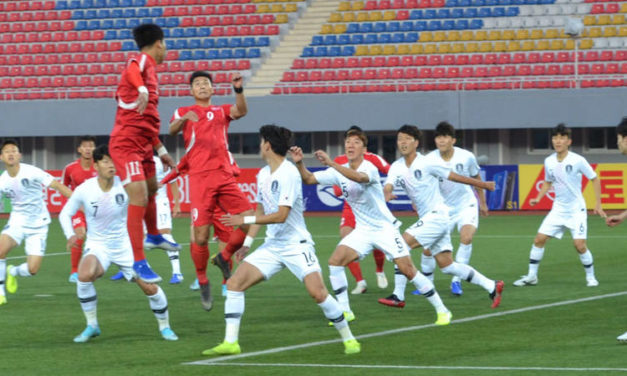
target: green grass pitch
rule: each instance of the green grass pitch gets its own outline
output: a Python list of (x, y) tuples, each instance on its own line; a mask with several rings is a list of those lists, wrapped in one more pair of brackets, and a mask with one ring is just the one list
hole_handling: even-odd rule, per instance
[[(592, 252), (600, 286), (591, 289), (585, 286), (584, 272), (569, 235), (549, 242), (539, 272), (539, 283), (536, 287), (516, 288), (511, 283), (526, 272), (530, 246), (542, 216), (491, 216), (482, 219), (473, 247), (472, 265), (490, 278), (503, 279), (506, 283), (502, 306), (492, 311), (487, 293), (477, 286), (464, 283), (464, 296), (455, 298), (449, 292), (450, 277), (436, 271), (436, 287), (454, 316), (452, 325), (445, 327), (430, 327), (436, 316), (424, 298), (411, 295), (412, 286), (408, 286), (406, 308), (396, 309), (378, 305), (377, 299), (390, 294), (393, 287), (393, 270), (391, 262), (385, 266), (390, 286), (383, 291), (376, 287), (373, 258), (369, 255), (361, 264), (369, 287), (366, 294), (349, 297), (357, 319), (351, 325), (354, 335), (361, 336), (401, 328), (418, 327), (413, 330), (362, 338), (362, 354), (345, 357), (342, 344), (337, 342), (294, 349), (289, 346), (338, 339), (337, 331), (328, 327), (321, 312), (294, 276), (285, 270), (271, 280), (251, 288), (246, 294), (246, 309), (241, 326), (240, 343), (244, 354), (281, 347), (288, 349), (206, 365), (183, 364), (205, 359), (200, 352), (221, 342), (224, 334), (223, 299), (220, 295), (220, 276), (216, 267), (208, 266), (216, 302), (212, 312), (204, 312), (200, 305), (198, 293), (188, 289), (195, 276), (189, 254), (189, 219), (176, 219), (174, 235), (178, 241), (186, 244), (180, 258), (186, 281), (181, 285), (161, 284), (168, 297), (172, 328), (180, 337), (179, 342), (168, 342), (161, 339), (147, 300), (135, 284), (107, 280), (117, 269), (113, 266), (96, 285), (98, 296), (98, 314), (102, 335), (85, 344), (76, 344), (71, 341), (86, 325), (75, 291), (75, 285), (68, 283), (69, 254), (65, 252), (65, 240), (56, 219), (50, 228), (46, 258), (37, 277), (19, 279), (19, 289), (0, 310), (0, 375), (208, 375), (215, 374), (246, 375), (603, 375), (627, 374), (627, 346), (619, 344), (615, 338), (627, 330), (627, 277), (625, 270), (627, 255), (627, 226), (608, 229), (598, 217), (590, 216), (588, 245)], [(326, 261), (338, 241), (338, 217), (308, 217), (307, 221), (322, 265), (325, 283), (329, 286)], [(167, 281), (171, 273), (166, 252), (150, 251), (147, 256), (151, 264)], [(23, 248), (17, 248), (9, 254), (8, 264), (23, 263)], [(414, 217), (402, 217), (404, 228), (414, 221)], [(419, 253), (413, 250), (414, 261), (419, 264)], [(347, 270), (350, 290), (355, 285)]]

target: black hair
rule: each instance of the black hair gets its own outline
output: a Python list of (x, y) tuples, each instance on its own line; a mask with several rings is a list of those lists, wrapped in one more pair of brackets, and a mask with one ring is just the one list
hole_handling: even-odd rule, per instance
[(418, 128), (417, 126), (413, 125), (405, 124), (398, 129), (396, 133), (398, 135), (400, 133), (406, 134), (414, 138), (414, 139), (419, 141), (419, 144), (421, 144), (422, 138), (422, 133)]
[(83, 142), (93, 142), (95, 145), (96, 141), (96, 138), (93, 136), (84, 135), (84, 136), (79, 137), (79, 141), (78, 143), (79, 147)]
[(106, 156), (110, 158), (108, 147), (106, 144), (102, 144), (97, 147), (96, 148), (93, 153), (93, 158), (94, 162), (98, 162), (100, 161)]
[(193, 82), (197, 77), (204, 77), (208, 78), (211, 83), (213, 84), (212, 76), (209, 72), (205, 71), (194, 71), (190, 76), (189, 82), (191, 86)]
[(272, 150), (275, 153), (282, 156), (285, 156), (292, 143), (293, 133), (289, 129), (272, 124), (268, 124), (261, 127), (259, 131), (260, 136), (264, 141), (269, 142)]
[(18, 149), (19, 152), (20, 148), (19, 144), (16, 139), (10, 138), (6, 139), (4, 139), (1, 146), (0, 147), (0, 153), (4, 148), (5, 146), (10, 145), (15, 145)]
[(440, 136), (450, 136), (455, 139), (455, 130), (453, 126), (449, 123), (445, 121), (441, 121), (436, 127), (435, 132), (435, 137)]
[(557, 135), (561, 135), (566, 136), (569, 138), (572, 138), (572, 130), (565, 125), (564, 123), (559, 123), (556, 127), (552, 129), (551, 134), (552, 137)]
[(623, 137), (627, 137), (627, 117), (623, 117), (621, 122), (617, 127), (616, 132), (617, 130), (617, 135), (619, 135)]
[(347, 131), (345, 131), (344, 136), (344, 138), (347, 138), (349, 132), (353, 130), (360, 131), (358, 132), (363, 132), (363, 129), (360, 127), (356, 125), (351, 125)]
[(133, 29), (133, 36), (135, 41), (137, 45), (140, 50), (145, 47), (150, 46), (156, 42), (164, 39), (164, 34), (162, 28), (155, 24), (143, 24), (138, 26)]

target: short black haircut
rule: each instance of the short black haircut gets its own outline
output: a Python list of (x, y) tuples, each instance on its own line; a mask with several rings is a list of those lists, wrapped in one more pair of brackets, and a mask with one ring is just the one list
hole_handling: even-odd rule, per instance
[(269, 124), (261, 127), (259, 131), (260, 136), (264, 141), (269, 142), (272, 150), (275, 153), (284, 157), (291, 146), (293, 134), (289, 129), (279, 126), (273, 124)]
[(162, 28), (155, 24), (143, 24), (138, 26), (133, 29), (133, 36), (135, 41), (137, 45), (140, 50), (147, 46), (150, 46), (156, 42), (164, 39), (164, 34)]
[(405, 124), (398, 129), (396, 133), (398, 135), (400, 133), (406, 134), (412, 137), (416, 140), (418, 140), (420, 145), (422, 138), (422, 133), (418, 128), (417, 126), (413, 125)]
[(455, 130), (453, 126), (449, 123), (445, 121), (441, 121), (436, 127), (435, 132), (435, 137), (440, 136), (451, 136), (452, 138), (456, 138), (455, 134)]
[(568, 138), (572, 138), (572, 130), (565, 125), (564, 123), (559, 123), (556, 127), (552, 129), (551, 134), (552, 137), (558, 135), (567, 136)]
[(13, 145), (17, 147), (19, 152), (20, 148), (19, 144), (16, 139), (10, 138), (7, 139), (4, 139), (0, 147), (0, 152), (2, 152), (5, 146), (9, 145)]
[(344, 136), (344, 138), (347, 138), (348, 133), (353, 130), (360, 131), (358, 132), (363, 132), (363, 129), (360, 127), (356, 125), (351, 125), (347, 131), (345, 131)]
[(198, 77), (204, 77), (208, 78), (211, 83), (213, 84), (212, 76), (209, 72), (205, 71), (194, 71), (190, 76), (189, 82), (191, 86), (192, 85), (195, 78), (196, 79)]
[(93, 158), (94, 162), (98, 162), (100, 161), (106, 156), (110, 158), (109, 150), (108, 149), (108, 145), (104, 144), (100, 144), (102, 145), (97, 146), (93, 153)]
[(623, 137), (627, 137), (627, 117), (623, 117), (621, 121), (617, 127), (616, 132), (617, 130), (617, 135), (619, 135)]
[(79, 146), (84, 142), (93, 142), (94, 144), (96, 143), (96, 139), (94, 136), (84, 135), (85, 136), (81, 136), (80, 135), (78, 144)]

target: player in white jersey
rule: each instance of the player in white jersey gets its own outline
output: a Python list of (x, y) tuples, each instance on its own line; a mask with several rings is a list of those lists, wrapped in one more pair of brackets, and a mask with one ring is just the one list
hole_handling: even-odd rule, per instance
[(336, 300), (330, 296), (322, 280), (321, 269), (315, 254), (314, 243), (306, 227), (303, 215), (304, 207), (301, 182), (297, 169), (285, 156), (289, 148), (292, 132), (285, 128), (274, 125), (265, 125), (260, 128), (260, 155), (268, 165), (261, 169), (257, 176), (257, 208), (254, 216), (231, 215), (227, 214), (221, 218), (221, 222), (229, 226), (239, 226), (245, 223), (251, 225), (249, 229), (243, 245), (236, 253), (236, 257), (239, 261), (245, 256), (262, 224), (268, 224), (264, 243), (245, 259), (227, 281), (227, 292), (225, 306), (226, 333), (224, 341), (214, 348), (204, 351), (204, 355), (224, 355), (237, 354), (241, 352), (238, 342), (239, 326), (244, 310), (244, 293), (247, 289), (260, 282), (269, 279), (284, 268), (288, 268), (304, 285), (310, 295), (318, 304), (327, 318), (332, 321), (339, 332), (345, 345), (345, 354), (360, 353), (360, 344), (355, 340)]
[(555, 192), (555, 198), (552, 208), (543, 221), (534, 240), (530, 253), (528, 273), (513, 283), (517, 286), (537, 285), (538, 280), (537, 276), (539, 264), (543, 257), (545, 244), (549, 238), (561, 238), (566, 229), (570, 230), (576, 250), (579, 254), (580, 260), (585, 270), (587, 287), (595, 287), (599, 284), (594, 275), (593, 257), (586, 244), (587, 232), (587, 213), (586, 204), (581, 191), (582, 183), (582, 174), (592, 182), (596, 200), (594, 212), (604, 218), (606, 217), (601, 205), (601, 185), (596, 173), (584, 157), (568, 150), (572, 142), (571, 135), (571, 130), (562, 123), (552, 130), (552, 144), (556, 152), (547, 157), (544, 163), (545, 179), (537, 196), (529, 201), (531, 206), (536, 205), (552, 186)]
[[(456, 228), (460, 235), (460, 243), (455, 258), (455, 262), (468, 265), (472, 254), (472, 241), (479, 224), (479, 214), (488, 216), (488, 209), (484, 189), (475, 187), (479, 199), (478, 203), (472, 188), (468, 185), (456, 183), (447, 179), (440, 179), (440, 191), (449, 209), (449, 231), (452, 232)], [(480, 180), (480, 168), (473, 153), (469, 151), (455, 146), (456, 140), (454, 127), (447, 122), (441, 122), (436, 126), (435, 135), (435, 142), (437, 149), (430, 153), (457, 174)], [(462, 295), (461, 279), (457, 276), (453, 276), (451, 284), (451, 292), (455, 295)], [(423, 252), (423, 265), (430, 265), (432, 272), (435, 268), (435, 262), (431, 256), (425, 257)], [(427, 275), (426, 270), (422, 269), (423, 274)]]
[[(79, 335), (74, 338), (74, 342), (83, 343), (101, 334), (97, 318), (97, 296), (93, 282), (102, 276), (113, 262), (119, 267), (129, 282), (136, 276), (133, 270), (133, 255), (126, 223), (126, 213), (129, 202), (127, 194), (120, 180), (116, 175), (116, 170), (106, 145), (101, 145), (93, 152), (94, 166), (99, 176), (87, 180), (77, 188), (59, 215), (59, 220), (66, 236), (68, 249), (74, 245), (78, 239), (71, 222), (72, 217), (82, 206), (84, 210), (87, 223), (87, 237), (84, 248), (85, 254), (80, 262), (78, 272), (77, 295), (87, 321), (87, 326)], [(137, 284), (145, 294), (158, 322), (160, 333), (164, 339), (174, 341), (178, 338), (169, 326), (167, 297), (158, 285), (135, 278)]]
[(312, 173), (307, 170), (302, 160), (303, 156), (301, 148), (295, 147), (290, 151), (305, 184), (337, 185), (341, 188), (343, 195), (353, 210), (356, 222), (355, 230), (342, 239), (329, 259), (330, 281), (335, 294), (349, 321), (355, 317), (350, 308), (347, 287), (347, 281), (344, 268), (349, 262), (366, 257), (374, 248), (382, 250), (388, 259), (393, 260), (402, 274), (409, 279), (434, 307), (437, 313), (436, 325), (449, 325), (452, 314), (443, 304), (431, 281), (418, 271), (411, 260), (408, 247), (397, 229), (401, 223), (392, 214), (386, 204), (377, 168), (363, 157), (367, 146), (367, 137), (363, 131), (354, 129), (346, 133), (345, 146), (348, 163), (341, 165), (331, 160), (326, 153), (320, 150), (315, 152), (316, 158), (324, 165), (330, 167), (325, 170)]
[[(5, 170), (0, 176), (0, 194), (8, 197), (11, 203), (11, 211), (9, 220), (0, 233), (0, 305), (6, 304), (5, 283), (7, 292), (15, 293), (18, 286), (16, 277), (29, 277), (34, 275), (38, 272), (45, 253), (47, 235), (50, 222), (50, 216), (44, 200), (43, 188), (51, 187), (66, 197), (70, 197), (72, 191), (46, 172), (34, 166), (20, 162), (21, 156), (17, 141), (6, 139), (0, 147), (0, 159), (5, 165)], [(15, 247), (22, 243), (24, 241), (27, 261), (18, 266), (9, 265), (7, 270), (6, 259), (9, 252)]]
[[(419, 215), (419, 220), (403, 232), (404, 241), (413, 249), (422, 247), (430, 251), (443, 273), (453, 275), (484, 288), (489, 294), (492, 301), (492, 308), (497, 308), (501, 301), (501, 295), (504, 285), (503, 281), (496, 281), (487, 278), (469, 265), (454, 262), (452, 256), (452, 246), (450, 238), (449, 219), (449, 209), (440, 193), (439, 179), (449, 180), (458, 183), (468, 184), (484, 189), (494, 190), (494, 182), (485, 182), (464, 176), (453, 172), (434, 155), (423, 156), (417, 153), (421, 134), (417, 127), (410, 125), (404, 125), (397, 132), (397, 147), (403, 157), (393, 163), (388, 173), (384, 188), (386, 200), (393, 198), (393, 191), (395, 186), (402, 188), (410, 198)], [(404, 304), (404, 293), (406, 280), (401, 278), (395, 278), (395, 289), (393, 295), (378, 301), (382, 304), (402, 308)]]

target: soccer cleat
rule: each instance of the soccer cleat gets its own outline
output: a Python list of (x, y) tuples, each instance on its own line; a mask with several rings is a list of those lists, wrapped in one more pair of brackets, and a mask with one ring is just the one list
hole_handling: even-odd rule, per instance
[(351, 292), (351, 294), (357, 295), (358, 294), (362, 294), (366, 292), (367, 290), (367, 284), (365, 280), (360, 280), (362, 281), (358, 281), (356, 286)]
[(587, 283), (587, 287), (597, 287), (599, 284), (595, 277), (591, 277), (586, 279)]
[(210, 284), (208, 281), (207, 284), (199, 284), (200, 288), (201, 304), (203, 308), (207, 311), (210, 311), (213, 307), (213, 298), (211, 294)]
[(525, 275), (519, 279), (514, 282), (513, 281), (513, 285), (518, 287), (529, 286), (533, 286), (537, 285), (538, 281), (538, 280), (537, 276), (533, 276)]
[(380, 289), (384, 289), (388, 287), (388, 281), (386, 277), (384, 272), (378, 272), (376, 273), (377, 281), (377, 285)]
[(503, 281), (497, 281), (495, 285), (495, 290), (491, 293), (490, 294), (490, 298), (491, 298), (493, 302), (491, 306), (491, 308), (497, 308), (500, 304), (502, 297), (502, 292), (504, 288), (505, 285)]
[(110, 277), (110, 280), (115, 281), (120, 280), (124, 278), (124, 275), (122, 271), (118, 271), (117, 273)]
[(624, 343), (627, 343), (627, 332), (626, 332), (621, 335), (617, 337), (617, 340)]
[(7, 292), (11, 293), (15, 293), (17, 291), (18, 285), (17, 278), (11, 274), (12, 269), (16, 268), (12, 264), (7, 267), (6, 273), (6, 277), (5, 284)]
[(78, 281), (78, 273), (76, 272), (72, 273), (71, 273), (68, 280), (71, 283), (77, 283)]
[(7, 300), (5, 296), (4, 295), (0, 295), (0, 305), (6, 304), (7, 302)]
[(180, 284), (183, 280), (184, 279), (182, 274), (178, 274), (176, 273), (174, 274), (173, 274), (169, 282), (171, 284)]
[(159, 332), (161, 333), (161, 334), (164, 339), (170, 341), (176, 341), (178, 340), (178, 336), (168, 327), (169, 328), (165, 328)]
[(94, 327), (90, 325), (88, 325), (79, 335), (75, 337), (73, 341), (76, 343), (84, 343), (90, 340), (91, 338), (99, 336), (101, 332), (98, 326)]
[(461, 285), (461, 282), (457, 281), (451, 283), (451, 292), (453, 295), (460, 296), (464, 293), (463, 292)]
[(227, 288), (226, 284), (222, 284), (221, 296), (226, 297), (227, 293)]
[(139, 261), (135, 261), (133, 265), (133, 269), (135, 272), (137, 277), (145, 282), (150, 283), (158, 283), (163, 279), (152, 270), (145, 259)]
[[(347, 322), (351, 322), (355, 320), (356, 317), (352, 311), (347, 311), (343, 312), (344, 317)], [(328, 326), (334, 326), (333, 322), (329, 321)]]
[(224, 342), (210, 349), (203, 351), (202, 355), (214, 356), (225, 355), (235, 355), (241, 353), (241, 349), (237, 341), (231, 343), (224, 341)]
[(153, 249), (159, 248), (168, 251), (180, 251), (181, 247), (178, 243), (169, 241), (162, 236), (164, 235), (159, 234), (155, 235), (147, 234), (144, 243), (144, 249), (148, 250)]
[(358, 343), (356, 339), (350, 339), (343, 342), (345, 347), (344, 352), (346, 354), (353, 354), (360, 353), (361, 349), (361, 346), (359, 342)]
[(412, 295), (421, 295), (421, 292), (417, 289), (413, 291), (412, 290)]
[(194, 279), (196, 280), (191, 284), (190, 285), (190, 290), (195, 291), (199, 290), (200, 288), (198, 279)]
[(400, 299), (394, 294), (391, 295), (385, 298), (381, 298), (377, 300), (379, 303), (384, 305), (399, 308), (403, 308), (405, 305), (405, 301)]
[(231, 274), (230, 266), (228, 262), (224, 259), (221, 253), (217, 253), (214, 257), (211, 258), (211, 263), (216, 266), (221, 270), (224, 279), (227, 280), (230, 278)]
[(435, 323), (433, 324), (440, 326), (449, 325), (452, 318), (452, 313), (450, 312), (443, 312), (437, 314), (437, 319)]

